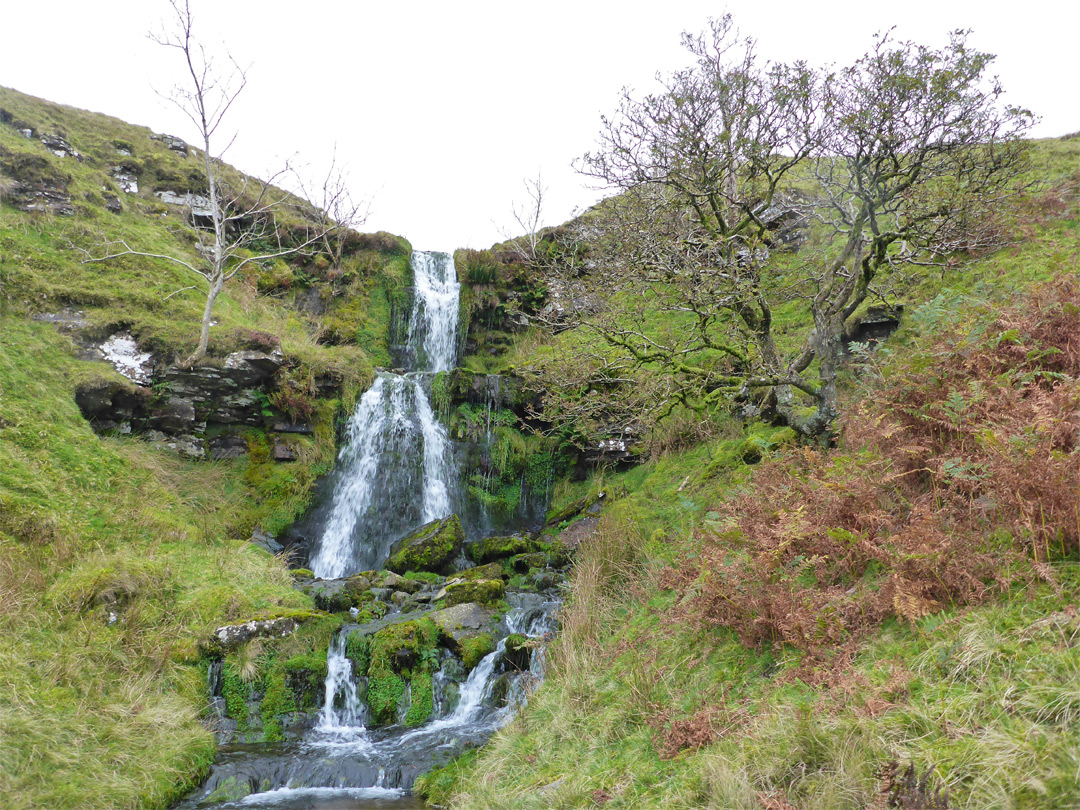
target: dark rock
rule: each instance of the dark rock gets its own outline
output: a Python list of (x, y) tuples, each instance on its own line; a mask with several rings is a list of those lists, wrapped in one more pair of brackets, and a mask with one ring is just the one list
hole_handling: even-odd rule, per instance
[(208, 441), (210, 457), (215, 460), (233, 459), (243, 457), (248, 453), (247, 440), (239, 436), (217, 436)]
[(16, 182), (13, 186), (8, 198), (9, 202), (21, 211), (30, 212), (36, 211), (52, 213), (64, 216), (72, 216), (75, 212), (70, 195), (61, 187), (42, 185), (35, 187), (26, 183)]
[(186, 157), (188, 154), (189, 146), (180, 138), (165, 134), (154, 134), (150, 136), (152, 140), (161, 141), (168, 149), (180, 153)]
[(61, 135), (52, 134), (54, 135), (46, 135), (41, 138), (41, 143), (55, 155), (59, 157), (73, 157), (81, 161), (82, 157)]
[(397, 573), (403, 573), (407, 571), (429, 571), (439, 573), (450, 573), (453, 569), (453, 563), (460, 553), (463, 540), (463, 531), (457, 515), (451, 515), (447, 518), (430, 522), (397, 541), (391, 546), (386, 568)]
[(846, 326), (843, 341), (845, 353), (850, 353), (851, 343), (865, 343), (870, 348), (875, 347), (878, 342), (887, 338), (899, 328), (903, 312), (903, 306), (872, 306), (863, 314), (854, 318)]
[(506, 669), (523, 672), (529, 670), (532, 648), (529, 640), (526, 636), (515, 633), (506, 637), (503, 661)]
[(105, 209), (113, 213), (121, 213), (123, 209), (119, 198), (114, 196), (106, 195), (105, 198)]
[(275, 422), (272, 428), (274, 432), (307, 435), (314, 435), (314, 430), (311, 424), (304, 423), (295, 424), (283, 422)]
[(274, 443), (271, 453), (272, 458), (278, 462), (289, 462), (296, 461), (298, 456), (295, 450), (287, 444), (279, 442)]
[(279, 553), (283, 550), (283, 546), (277, 542), (273, 535), (265, 532), (257, 526), (253, 531), (250, 540), (254, 544), (275, 555)]
[(497, 563), (490, 563), (488, 564), (462, 570), (454, 573), (451, 578), (469, 581), (477, 579), (498, 579), (505, 578), (507, 575), (501, 564)]
[(193, 430), (196, 420), (194, 404), (190, 399), (179, 397), (169, 397), (165, 403), (156, 408), (154, 420), (158, 428), (167, 433), (181, 433)]

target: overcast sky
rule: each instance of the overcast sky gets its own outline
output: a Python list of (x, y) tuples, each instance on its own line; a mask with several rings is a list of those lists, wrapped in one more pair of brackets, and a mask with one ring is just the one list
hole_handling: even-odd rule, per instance
[[(406, 236), (418, 250), (489, 246), (511, 227), (511, 203), (525, 199), (524, 179), (541, 173), (548, 190), (545, 224), (557, 224), (602, 195), (571, 169), (571, 162), (594, 145), (601, 114), (614, 111), (621, 86), (648, 91), (658, 70), (667, 72), (688, 62), (678, 42), (681, 30), (699, 31), (726, 7), (697, 0), (589, 0), (532, 2), (358, 1), (192, 0), (196, 37), (212, 51), (226, 50), (249, 69), (249, 84), (228, 120), (239, 136), (225, 158), (251, 174), (264, 175), (295, 154), (318, 176), (336, 146), (339, 163), (347, 164), (353, 194), (372, 198), (372, 213), (364, 230), (387, 230)], [(1009, 102), (1031, 108), (1042, 117), (1036, 136), (1054, 136), (1080, 130), (1080, 87), (1075, 52), (1080, 6), (1075, 0), (1035, 0), (1008, 4), (995, 0), (908, 0), (901, 2), (761, 0), (728, 4), (742, 32), (758, 39), (760, 55), (774, 59), (846, 64), (868, 49), (874, 32), (896, 25), (898, 36), (938, 47), (952, 28), (973, 28), (972, 45), (999, 55), (993, 70), (1002, 78)], [(11, 4), (1, 13), (0, 84), (58, 102), (108, 114), (195, 142), (192, 126), (154, 92), (167, 91), (183, 76), (178, 54), (151, 43), (145, 35), (170, 13), (166, 0), (55, 0)]]

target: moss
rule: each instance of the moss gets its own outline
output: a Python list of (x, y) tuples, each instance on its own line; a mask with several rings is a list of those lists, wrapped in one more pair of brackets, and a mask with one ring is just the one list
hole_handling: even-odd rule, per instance
[(495, 649), (495, 641), (490, 633), (480, 633), (476, 635), (465, 637), (459, 641), (460, 656), (466, 669), (471, 671), (483, 658)]
[(396, 721), (398, 708), (404, 696), (406, 685), (405, 681), (400, 675), (392, 674), (373, 676), (369, 679), (367, 701), (372, 722), (374, 726), (391, 724)]
[(301, 710), (313, 709), (320, 704), (327, 671), (326, 650), (293, 656), (284, 662), (282, 669), (285, 680), (294, 697), (294, 704)]
[(460, 550), (464, 537), (462, 527), (457, 515), (451, 515), (447, 518), (429, 523), (398, 541), (392, 547), (386, 568), (399, 574), (409, 571), (445, 572), (449, 569)]
[(371, 640), (369, 635), (354, 630), (347, 636), (345, 655), (352, 661), (355, 673), (362, 675), (368, 672), (371, 658)]
[(286, 687), (284, 673), (279, 669), (271, 669), (264, 681), (264, 697), (260, 704), (260, 712), (262, 717), (264, 737), (265, 741), (270, 742), (283, 740), (284, 736), (281, 716), (294, 713), (297, 709), (292, 691)]
[(432, 675), (427, 672), (421, 672), (414, 675), (411, 680), (411, 703), (404, 719), (404, 725), (410, 727), (420, 726), (430, 718), (434, 708), (433, 686)]
[(466, 554), (470, 559), (479, 564), (530, 552), (535, 550), (535, 543), (527, 536), (518, 534), (516, 535), (485, 538), (474, 542), (466, 547)]
[(453, 574), (451, 578), (469, 581), (481, 579), (488, 580), (500, 579), (505, 578), (506, 574), (503, 566), (499, 563), (488, 563), (488, 564), (460, 571)]
[(422, 712), (427, 704), (425, 718), (432, 714), (431, 675), (437, 660), (436, 650), (439, 639), (439, 629), (428, 618), (389, 625), (368, 638), (368, 662), (366, 670), (370, 680), (367, 701), (374, 726), (396, 722), (398, 708), (402, 703), (407, 683), (412, 688), (415, 711), (410, 710), (414, 719)]
[(439, 584), (443, 581), (444, 577), (432, 572), (424, 571), (408, 571), (403, 574), (405, 579), (422, 582), (431, 585)]
[(244, 683), (231, 660), (226, 660), (222, 666), (222, 694), (226, 704), (226, 715), (238, 723), (238, 731), (242, 736), (248, 730), (249, 724), (247, 701), (251, 691), (249, 686)]
[(500, 580), (479, 579), (465, 582), (453, 582), (445, 587), (445, 599), (447, 606), (473, 602), (485, 605), (493, 604), (502, 599), (505, 593), (504, 583)]
[(443, 766), (431, 769), (417, 778), (413, 787), (413, 793), (434, 806), (447, 805), (462, 781), (474, 769), (479, 753), (479, 749), (473, 749), (463, 753)]

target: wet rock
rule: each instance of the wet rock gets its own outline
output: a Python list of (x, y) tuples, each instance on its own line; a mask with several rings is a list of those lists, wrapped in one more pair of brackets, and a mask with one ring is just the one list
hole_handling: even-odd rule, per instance
[(397, 541), (391, 546), (386, 568), (399, 574), (408, 571), (424, 571), (440, 573), (449, 573), (453, 568), (454, 561), (460, 553), (463, 540), (463, 530), (456, 514), (449, 517), (431, 522)]
[(430, 613), (428, 617), (437, 625), (444, 636), (450, 641), (452, 646), (457, 645), (463, 639), (476, 634), (478, 631), (491, 629), (494, 624), (495, 610), (476, 603), (463, 603)]
[(504, 664), (508, 670), (519, 671), (527, 671), (530, 665), (532, 646), (529, 639), (524, 635), (515, 633), (506, 637), (505, 644), (505, 652), (503, 658)]

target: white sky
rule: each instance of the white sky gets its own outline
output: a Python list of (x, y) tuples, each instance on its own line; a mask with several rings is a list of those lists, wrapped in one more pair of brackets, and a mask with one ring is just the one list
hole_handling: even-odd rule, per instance
[[(310, 165), (312, 177), (324, 172), (335, 144), (355, 196), (374, 198), (366, 229), (398, 232), (420, 249), (482, 248), (501, 240), (500, 229), (510, 230), (512, 201), (525, 201), (523, 179), (541, 172), (548, 191), (545, 224), (557, 224), (601, 196), (569, 164), (594, 145), (601, 114), (614, 111), (621, 86), (651, 90), (653, 74), (686, 64), (678, 39), (682, 30), (698, 31), (725, 6), (699, 0), (454, 1), (192, 0), (196, 37), (211, 50), (227, 48), (242, 66), (250, 64), (249, 84), (228, 121), (240, 134), (225, 159), (252, 174), (264, 175), (293, 155)], [(1080, 10), (1077, 0), (909, 0), (905, 2), (732, 0), (728, 6), (743, 33), (757, 37), (760, 55), (773, 59), (846, 64), (868, 49), (873, 33), (896, 24), (898, 36), (937, 47), (952, 28), (974, 28), (971, 45), (999, 55), (993, 71), (1001, 76), (1009, 102), (1030, 108), (1043, 118), (1034, 135), (1046, 137), (1080, 130), (1080, 70), (1075, 52)], [(53, 0), (49, 2), (11, 3), (0, 14), (0, 84), (57, 102), (101, 112), (195, 141), (190, 125), (156, 95), (183, 78), (178, 54), (149, 42), (145, 34), (170, 12), (165, 0)]]

